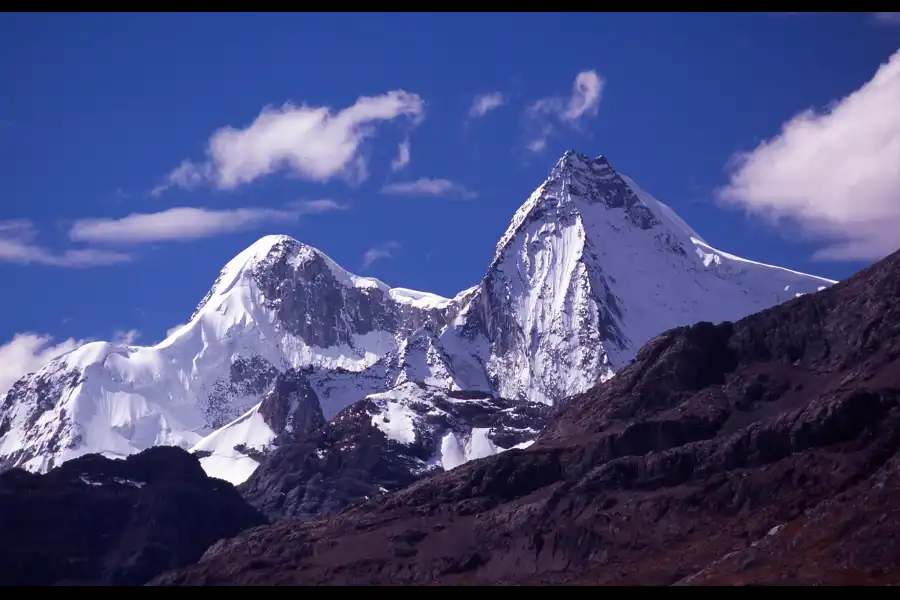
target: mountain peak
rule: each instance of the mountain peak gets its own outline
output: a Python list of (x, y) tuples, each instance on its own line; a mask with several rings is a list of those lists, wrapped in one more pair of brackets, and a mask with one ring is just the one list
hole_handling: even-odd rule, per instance
[(588, 168), (593, 165), (602, 166), (608, 166), (609, 162), (604, 155), (599, 155), (593, 158), (586, 154), (573, 150), (567, 150), (557, 162), (557, 166), (571, 165), (577, 168)]
[(548, 180), (553, 180), (562, 176), (577, 173), (589, 177), (595, 177), (603, 179), (612, 179), (618, 175), (604, 155), (599, 155), (593, 158), (585, 154), (572, 150), (567, 150), (557, 162), (549, 175)]
[(628, 181), (615, 170), (604, 155), (591, 158), (585, 154), (569, 149), (557, 162), (546, 179), (515, 213), (507, 230), (496, 246), (495, 262), (518, 232), (534, 223), (556, 223), (565, 224), (579, 217), (587, 206), (602, 206), (609, 210), (621, 209), (629, 223), (645, 231), (660, 223), (652, 210), (642, 201), (630, 186)]
[(263, 235), (229, 261), (189, 322), (153, 347), (92, 343), (17, 382), (0, 405), (0, 463), (40, 469), (87, 452), (106, 452), (120, 457), (160, 443), (192, 447), (224, 427), (237, 437), (202, 461), (212, 471), (218, 465), (257, 464), (250, 454), (230, 450), (279, 435), (256, 410), (278, 375), (289, 369), (303, 371), (327, 419), (364, 395), (381, 393), (409, 380), (455, 389), (552, 404), (582, 392), (628, 363), (639, 346), (663, 330), (701, 320), (732, 320), (831, 282), (742, 260), (704, 245), (674, 213), (613, 168), (606, 159), (567, 151), (516, 214), (480, 284), (450, 299), (387, 285), (373, 278), (354, 276), (322, 252), (286, 235)]
[(222, 269), (208, 292), (196, 307), (189, 320), (193, 321), (207, 305), (212, 298), (223, 295), (234, 287), (240, 280), (245, 272), (252, 270), (261, 262), (276, 255), (283, 255), (304, 247), (300, 242), (286, 235), (276, 234), (262, 237), (232, 258)]
[[(225, 295), (237, 285), (243, 278), (248, 277), (267, 279), (273, 277), (286, 277), (285, 268), (289, 267), (293, 269), (303, 264), (319, 263), (319, 270), (330, 270), (339, 281), (345, 282), (352, 277), (321, 251), (284, 234), (273, 234), (262, 237), (232, 258), (223, 268), (207, 294), (199, 304), (192, 315), (192, 321), (212, 298)], [(378, 281), (373, 279), (367, 282), (369, 287), (388, 287)]]
[(261, 251), (266, 251), (279, 244), (296, 245), (302, 245), (299, 241), (285, 234), (272, 234), (268, 235), (264, 235), (247, 248)]

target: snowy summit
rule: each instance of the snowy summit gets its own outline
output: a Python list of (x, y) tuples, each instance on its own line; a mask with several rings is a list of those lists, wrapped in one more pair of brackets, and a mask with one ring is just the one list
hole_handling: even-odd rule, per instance
[[(284, 235), (265, 236), (227, 263), (187, 324), (156, 346), (144, 347), (100, 342), (88, 343), (16, 382), (0, 405), (0, 464), (41, 471), (88, 452), (121, 458), (155, 445), (175, 445), (195, 450), (208, 473), (239, 483), (249, 477), (268, 448), (289, 436), (298, 418), (311, 427), (335, 417), (344, 408), (367, 397), (384, 412), (371, 417), (378, 427), (404, 444), (414, 442), (416, 429), (401, 426), (416, 421), (404, 396), (423, 396), (414, 381), (434, 390), (479, 392), (496, 398), (552, 404), (593, 387), (631, 360), (639, 347), (663, 330), (700, 321), (733, 320), (834, 283), (830, 280), (746, 260), (712, 248), (671, 210), (614, 169), (606, 159), (567, 152), (512, 218), (480, 283), (451, 299), (399, 288), (347, 272), (322, 252)], [(457, 422), (434, 450), (433, 464), (449, 468), (463, 461), (506, 449), (487, 438), (486, 431)]]

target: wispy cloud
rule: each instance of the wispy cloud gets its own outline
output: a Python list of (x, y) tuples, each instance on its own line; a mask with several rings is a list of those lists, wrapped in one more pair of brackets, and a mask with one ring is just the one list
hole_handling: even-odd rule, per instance
[(733, 159), (729, 184), (717, 192), (722, 202), (740, 206), (749, 212), (762, 215), (776, 223), (783, 218), (795, 222), (807, 236), (825, 241), (827, 245), (814, 256), (820, 259), (843, 260), (870, 260), (882, 258), (900, 245), (900, 87), (900, 50), (881, 65), (872, 79), (822, 113), (809, 109), (797, 115), (783, 125), (780, 133), (751, 151), (736, 155)]
[(188, 189), (207, 183), (222, 189), (232, 189), (278, 171), (287, 171), (300, 178), (322, 182), (341, 176), (360, 181), (366, 178), (366, 159), (359, 153), (363, 143), (376, 132), (375, 123), (405, 117), (417, 125), (424, 117), (424, 104), (419, 95), (396, 89), (380, 96), (359, 98), (353, 105), (337, 112), (328, 107), (297, 106), (287, 103), (280, 108), (266, 107), (250, 125), (243, 129), (226, 126), (214, 132), (208, 142), (206, 160), (199, 163), (186, 159), (167, 176), (164, 182), (152, 191), (157, 196), (173, 186)]
[(23, 265), (36, 264), (60, 267), (81, 268), (119, 264), (130, 260), (130, 254), (87, 248), (66, 250), (58, 254), (39, 244), (37, 240), (37, 230), (29, 220), (12, 220), (10, 221), (0, 221), (0, 262), (14, 263)]
[(469, 190), (461, 184), (445, 179), (435, 179), (424, 178), (413, 181), (387, 184), (381, 188), (381, 193), (386, 195), (405, 196), (423, 196), (452, 197), (464, 199), (473, 199), (477, 197), (476, 193)]
[(216, 210), (188, 207), (178, 207), (154, 213), (134, 213), (120, 219), (84, 219), (75, 222), (68, 233), (71, 240), (97, 243), (134, 244), (168, 241), (185, 241), (256, 228), (266, 223), (294, 221), (305, 214), (315, 214), (335, 210), (342, 210), (346, 207), (331, 200), (295, 201), (283, 209), (255, 208), (241, 208), (229, 210)]
[(873, 18), (876, 23), (887, 25), (896, 25), (900, 26), (900, 12), (873, 12)]
[(531, 132), (526, 147), (534, 153), (545, 149), (547, 140), (559, 123), (576, 128), (585, 117), (596, 116), (606, 82), (595, 70), (587, 70), (577, 74), (573, 84), (572, 94), (568, 97), (551, 97), (540, 99), (527, 108), (526, 117)]
[(328, 212), (345, 211), (350, 207), (346, 204), (340, 203), (332, 199), (316, 199), (314, 200), (301, 200), (289, 202), (288, 206), (300, 216), (315, 214), (320, 214)]
[(128, 330), (118, 330), (114, 332), (112, 341), (116, 344), (127, 345), (132, 345), (141, 337), (141, 332), (136, 329), (132, 329)]
[(411, 152), (410, 141), (407, 139), (399, 144), (397, 157), (392, 161), (391, 166), (392, 171), (397, 172), (405, 168), (409, 164), (411, 157), (410, 150)]
[(395, 241), (390, 241), (371, 248), (364, 253), (362, 265), (362, 270), (366, 270), (374, 263), (379, 260), (391, 258), (394, 256), (395, 252), (401, 248), (400, 243)]
[(169, 189), (175, 187), (187, 190), (192, 190), (214, 176), (214, 171), (212, 167), (209, 163), (198, 165), (188, 159), (184, 159), (181, 163), (166, 176), (164, 182), (153, 188), (150, 194), (157, 197)]
[(476, 95), (469, 110), (469, 118), (481, 118), (489, 112), (502, 106), (506, 103), (506, 100), (501, 92), (493, 92)]
[(9, 342), (0, 346), (0, 400), (4, 397), (6, 393), (18, 379), (41, 368), (54, 359), (78, 347), (87, 341), (70, 338), (55, 344), (52, 336), (38, 333), (25, 332), (16, 334)]

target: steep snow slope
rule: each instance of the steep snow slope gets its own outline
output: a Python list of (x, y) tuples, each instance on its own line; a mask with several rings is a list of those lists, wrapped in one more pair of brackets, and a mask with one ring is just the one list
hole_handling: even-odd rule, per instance
[(587, 389), (629, 361), (641, 345), (660, 331), (701, 320), (732, 320), (834, 282), (745, 260), (711, 248), (670, 209), (614, 171), (606, 160), (568, 152), (514, 216), (481, 283), (449, 299), (386, 285), (378, 280), (351, 275), (319, 251), (285, 236), (265, 236), (229, 262), (186, 325), (156, 346), (146, 348), (102, 343), (87, 344), (17, 382), (0, 405), (0, 465), (22, 465), (38, 471), (89, 451), (120, 457), (157, 444), (174, 444), (208, 453), (207, 467), (221, 473), (232, 458), (235, 482), (253, 467), (246, 452), (231, 452), (237, 446), (259, 452), (283, 432), (256, 418), (256, 407), (282, 374), (295, 369), (312, 388), (326, 420), (362, 397), (387, 391), (406, 382), (419, 381), (441, 389), (480, 391), (511, 399), (553, 403)]
[(246, 480), (259, 465), (259, 458), (253, 455), (258, 452), (260, 457), (273, 443), (278, 435), (265, 421), (259, 410), (261, 404), (257, 404), (242, 416), (214, 432), (189, 450), (200, 458), (201, 465), (208, 475), (222, 479), (237, 485)]
[(615, 172), (604, 157), (593, 159), (571, 152), (560, 159), (548, 178), (516, 213), (496, 249), (495, 256), (482, 283), (442, 338), (443, 345), (472, 349), (468, 363), (483, 363), (491, 388), (504, 397), (552, 403), (591, 387), (631, 360), (637, 349), (653, 336), (672, 327), (700, 321), (733, 320), (835, 282), (742, 259), (711, 248), (670, 209)]

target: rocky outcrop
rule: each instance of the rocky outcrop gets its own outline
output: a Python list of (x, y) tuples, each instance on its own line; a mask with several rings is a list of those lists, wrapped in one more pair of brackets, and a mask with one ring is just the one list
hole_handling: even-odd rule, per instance
[(294, 441), (325, 425), (325, 419), (317, 395), (303, 373), (290, 369), (284, 373), (277, 376), (273, 386), (264, 397), (259, 408), (259, 413), (271, 430), (279, 433), (274, 441), (276, 445)]
[(16, 468), (0, 474), (0, 585), (140, 585), (163, 571), (195, 562), (212, 543), (267, 521), (244, 501), (231, 484), (206, 476), (196, 459), (180, 448), (158, 446), (119, 461), (93, 454), (74, 459), (42, 476)]
[(672, 330), (653, 338), (616, 377), (565, 404), (533, 446), (472, 462), (354, 506), (331, 518), (303, 522), (281, 521), (214, 544), (197, 564), (159, 576), (155, 584), (401, 583), (776, 584), (900, 584), (900, 510), (900, 281), (899, 252), (842, 283), (732, 323), (704, 323)]
[(425, 476), (456, 467), (468, 460), (490, 455), (531, 442), (546, 422), (551, 408), (545, 405), (499, 399), (479, 392), (453, 392), (414, 382), (408, 382), (386, 393), (369, 396), (342, 411), (328, 425), (270, 451), (250, 478), (238, 488), (249, 502), (270, 517), (289, 517), (302, 519), (335, 514), (348, 505), (403, 488)]
[(388, 287), (371, 280), (369, 285), (348, 285), (347, 279), (352, 277), (322, 253), (285, 237), (255, 266), (252, 277), (263, 297), (266, 308), (272, 311), (280, 326), (308, 345), (320, 348), (353, 347), (357, 336), (383, 332), (403, 336), (427, 324), (439, 328), (455, 316), (458, 306), (448, 301), (425, 307), (394, 301)]

